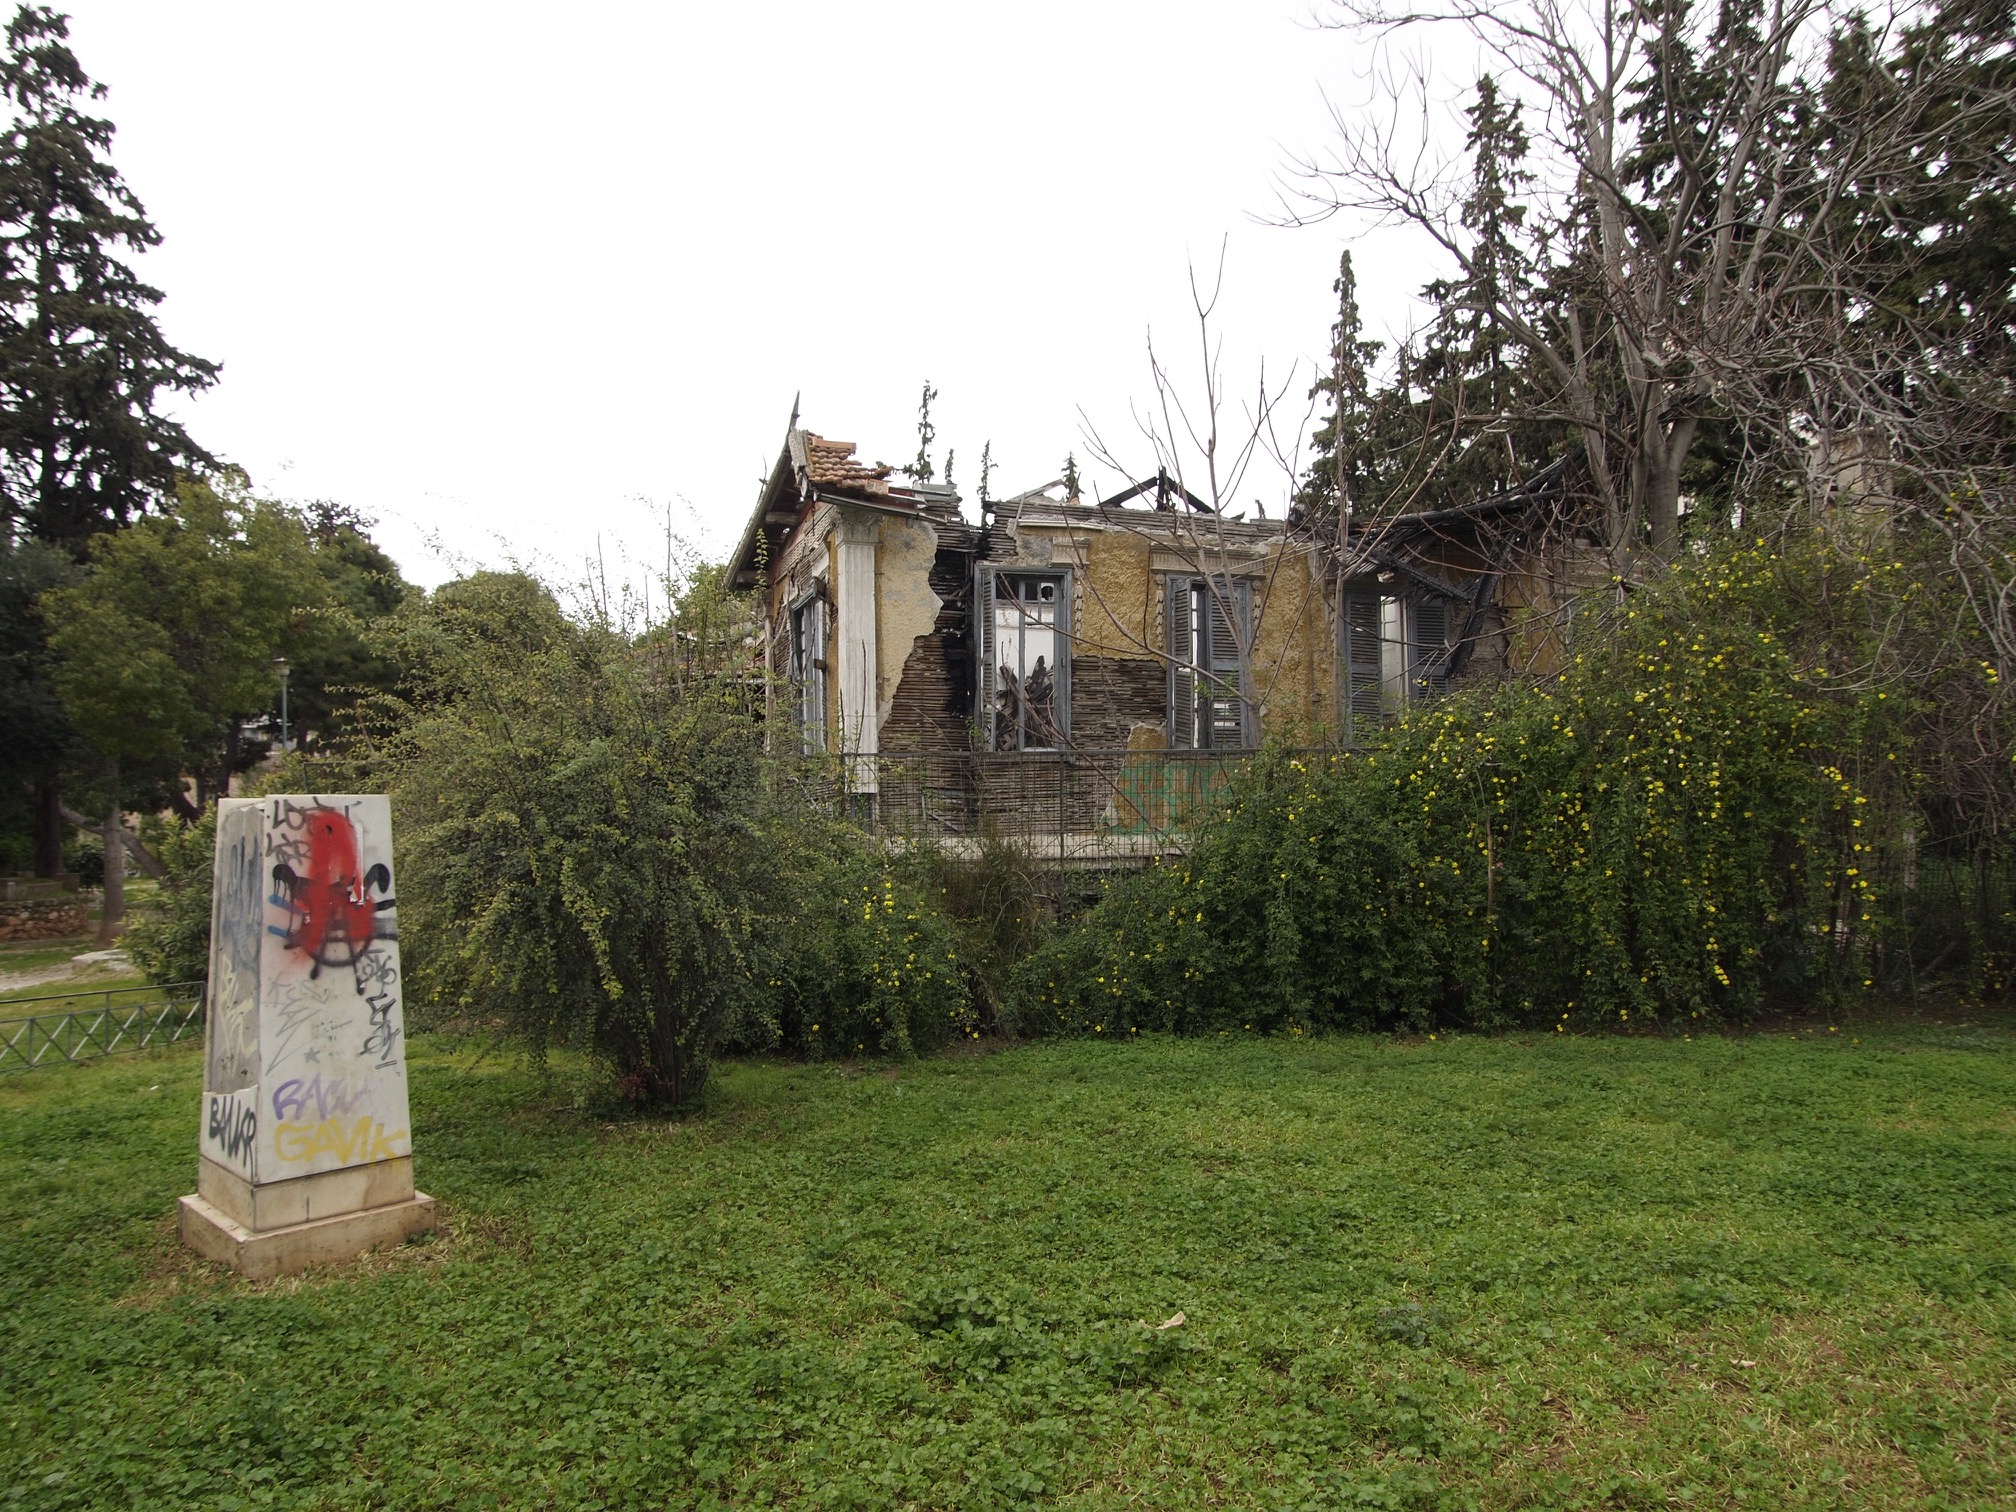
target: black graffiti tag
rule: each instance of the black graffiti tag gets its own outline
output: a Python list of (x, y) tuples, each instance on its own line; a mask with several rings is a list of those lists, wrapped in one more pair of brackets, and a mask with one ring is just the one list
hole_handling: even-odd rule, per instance
[(235, 1162), (249, 1157), (256, 1138), (257, 1118), (256, 1110), (250, 1106), (234, 1107), (228, 1099), (213, 1095), (209, 1099), (208, 1133), (210, 1138), (219, 1144), (228, 1158)]

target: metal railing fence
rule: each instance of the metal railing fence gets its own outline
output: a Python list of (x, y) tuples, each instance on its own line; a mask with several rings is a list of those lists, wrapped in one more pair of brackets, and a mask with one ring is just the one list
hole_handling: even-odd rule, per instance
[(808, 760), (798, 773), (822, 802), (880, 835), (899, 841), (928, 841), (958, 848), (996, 839), (1036, 853), (1053, 852), (1067, 864), (1117, 863), (1184, 848), (1200, 817), (1225, 795), (1233, 775), (1255, 755), (1247, 750), (1071, 749), (1023, 752), (962, 751), (843, 753)]
[(133, 1052), (202, 1037), (204, 1031), (203, 982), (162, 985), (147, 984), (0, 1002), (0, 1073), (22, 1072), (44, 1065), (67, 1063), (112, 1054)]

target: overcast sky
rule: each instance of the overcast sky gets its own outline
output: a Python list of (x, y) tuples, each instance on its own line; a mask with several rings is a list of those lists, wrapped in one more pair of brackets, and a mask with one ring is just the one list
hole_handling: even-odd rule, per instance
[[(665, 518), (717, 554), (733, 543), (780, 443), (795, 393), (808, 427), (893, 463), (913, 456), (919, 386), (937, 385), (938, 453), (957, 448), (957, 484), (975, 494), (982, 443), (992, 440), (997, 495), (1045, 482), (1082, 441), (1080, 408), (1114, 441), (1131, 437), (1130, 406), (1151, 393), (1143, 340), (1150, 328), (1192, 370), (1186, 264), (1210, 266), (1230, 237), (1221, 325), (1227, 378), (1248, 385), (1261, 355), (1276, 372), (1324, 351), (1342, 224), (1292, 231), (1264, 225), (1291, 154), (1322, 149), (1333, 131), (1325, 101), (1363, 95), (1349, 38), (1313, 29), (1295, 0), (1016, 0), (1016, 4), (475, 4), (72, 0), (72, 42), (119, 128), (115, 159), (167, 240), (141, 267), (167, 295), (163, 323), (179, 345), (224, 364), (220, 386), (184, 409), (195, 435), (278, 497), (336, 499), (368, 514), (409, 575), (428, 584), (515, 556), (567, 575), (590, 554), (657, 562)], [(1374, 326), (1404, 325), (1410, 295), (1436, 271), (1389, 239), (1358, 242), (1359, 275)]]

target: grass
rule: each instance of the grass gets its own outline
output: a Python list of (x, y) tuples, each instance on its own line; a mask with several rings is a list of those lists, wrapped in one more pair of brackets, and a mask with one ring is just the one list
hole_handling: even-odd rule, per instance
[(255, 1285), (205, 1268), (174, 1248), (171, 1205), (192, 1183), (200, 1055), (184, 1049), (8, 1078), (0, 1089), (0, 1293), (11, 1299), (0, 1363), (0, 1505), (30, 1507), (1361, 1507), (1983, 1507), (2016, 1505), (2016, 1038), (2003, 1027), (1917, 1025), (1682, 1040), (1612, 1038), (1063, 1043), (879, 1069), (749, 1063), (728, 1067), (703, 1113), (678, 1122), (601, 1124), (502, 1054), (418, 1039), (411, 1075), (421, 1185), (445, 1200), (445, 1236), (308, 1278)]

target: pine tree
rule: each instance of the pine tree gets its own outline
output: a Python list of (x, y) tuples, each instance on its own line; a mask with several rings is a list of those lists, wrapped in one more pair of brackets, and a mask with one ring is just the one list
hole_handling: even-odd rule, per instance
[(1371, 370), (1382, 344), (1363, 340), (1351, 252), (1343, 251), (1333, 290), (1338, 299), (1338, 317), (1331, 329), (1330, 370), (1312, 386), (1311, 396), (1329, 395), (1329, 413), (1311, 437), (1312, 461), (1293, 505), (1293, 521), (1312, 524), (1349, 512), (1361, 503), (1371, 464)]
[(1491, 74), (1479, 79), (1477, 101), (1467, 113), (1472, 127), (1465, 142), (1473, 161), (1472, 185), (1461, 211), (1461, 224), (1473, 233), (1472, 273), (1464, 292), (1467, 307), (1457, 329), (1465, 341), (1465, 376), (1478, 380), (1493, 421), (1502, 424), (1513, 403), (1515, 344), (1502, 316), (1509, 298), (1530, 276), (1530, 263), (1515, 238), (1527, 211), (1517, 198), (1531, 186), (1524, 164), (1529, 145), (1516, 102), (1503, 100)]
[(1521, 198), (1532, 182), (1524, 165), (1529, 146), (1516, 101), (1502, 96), (1491, 74), (1478, 80), (1476, 100), (1465, 113), (1471, 125), (1465, 143), (1471, 157), (1470, 185), (1459, 211), (1459, 222), (1471, 236), (1462, 277), (1428, 284), (1423, 295), (1439, 308), (1412, 369), (1421, 391), (1413, 423), (1436, 439), (1423, 453), (1436, 456), (1435, 473), (1414, 491), (1420, 508), (1461, 504), (1516, 481), (1532, 459), (1521, 454), (1546, 450), (1546, 430), (1523, 418), (1530, 410), (1525, 352), (1506, 319), (1508, 309), (1530, 307), (1534, 263), (1519, 239), (1527, 213)]
[(152, 316), (163, 295), (137, 278), (121, 254), (143, 252), (161, 239), (108, 157), (115, 127), (84, 108), (105, 93), (86, 76), (67, 44), (68, 20), (44, 7), (23, 4), (7, 27), (0, 89), (15, 118), (0, 138), (0, 529), (80, 547), (90, 534), (117, 526), (172, 495), (177, 472), (213, 466), (215, 460), (155, 406), (160, 395), (195, 393), (214, 383), (218, 366), (173, 348)]
[(979, 502), (984, 506), (990, 502), (991, 473), (993, 468), (991, 457), (991, 439), (984, 442), (980, 463)]
[[(87, 77), (67, 44), (68, 20), (46, 8), (24, 3), (7, 26), (0, 87), (11, 118), (0, 133), (0, 546), (40, 539), (81, 558), (87, 540), (172, 497), (178, 472), (215, 465), (180, 425), (155, 410), (158, 394), (198, 392), (215, 381), (216, 365), (180, 352), (167, 342), (151, 314), (162, 294), (138, 280), (121, 255), (157, 245), (160, 237), (108, 158), (115, 127), (85, 108), (105, 93)], [(22, 750), (43, 752), (24, 775), (33, 788), (34, 867), (43, 876), (59, 869), (62, 845), (60, 779), (74, 737), (54, 706), (44, 699), (36, 728), (8, 732)], [(23, 619), (0, 634), (11, 643), (41, 636), (40, 622)], [(10, 617), (31, 615), (33, 606), (24, 600), (5, 608)]]

